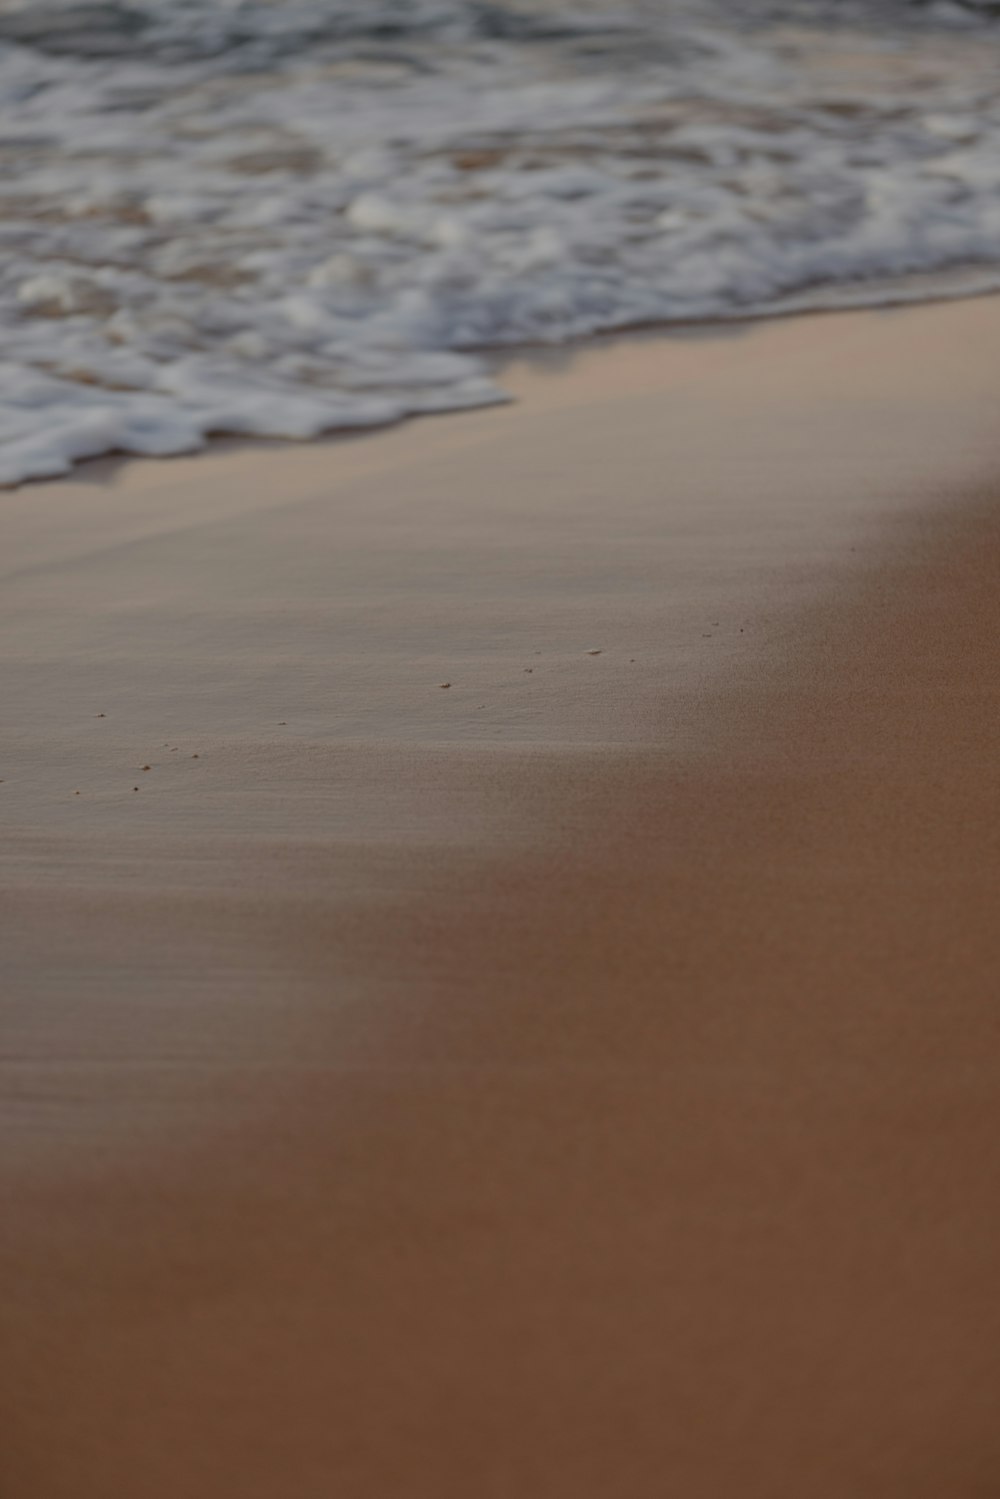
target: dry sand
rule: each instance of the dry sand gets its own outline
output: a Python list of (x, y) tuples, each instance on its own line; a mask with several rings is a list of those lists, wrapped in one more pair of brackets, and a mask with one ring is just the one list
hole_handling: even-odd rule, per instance
[(998, 648), (1000, 301), (986, 301), (621, 342), (510, 366), (519, 404), (336, 444), (220, 449), (192, 461), (90, 465), (69, 482), (3, 495), (2, 880), (4, 998), (0, 1487), (6, 1499), (653, 1499), (982, 1499), (1000, 1490), (1000, 1141)]

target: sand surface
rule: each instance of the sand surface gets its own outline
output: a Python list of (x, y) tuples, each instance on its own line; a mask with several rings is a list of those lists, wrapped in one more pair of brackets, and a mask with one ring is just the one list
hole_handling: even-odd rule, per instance
[(983, 1499), (1000, 1487), (1000, 1054), (999, 983), (1000, 300), (616, 342), (510, 364), (516, 405), (324, 445), (221, 448), (194, 460), (88, 466), (69, 482), (3, 494), (0, 798), (3, 980), (0, 1483), (5, 1499), (653, 1499)]

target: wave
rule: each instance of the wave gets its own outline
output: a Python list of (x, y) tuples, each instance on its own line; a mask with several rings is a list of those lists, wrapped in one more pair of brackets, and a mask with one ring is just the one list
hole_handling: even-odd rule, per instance
[(340, 0), (135, 0), (125, 5), (12, 4), (0, 4), (0, 483), (60, 474), (78, 459), (114, 450), (160, 454), (190, 451), (220, 432), (299, 438), (503, 399), (484, 355), (514, 343), (562, 341), (602, 330), (937, 294), (942, 273), (962, 270), (951, 290), (980, 290), (1000, 283), (1000, 30), (968, 9), (895, 3), (674, 5), (635, 0), (608, 13), (595, 4), (461, 4), (454, 0)]

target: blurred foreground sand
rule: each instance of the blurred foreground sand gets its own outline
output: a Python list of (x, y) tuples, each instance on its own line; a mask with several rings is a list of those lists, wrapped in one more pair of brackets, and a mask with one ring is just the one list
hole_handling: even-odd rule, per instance
[(189, 461), (90, 466), (70, 482), (3, 495), (3, 969), (2, 1488), (6, 1499), (345, 1499), (684, 1495), (684, 1499), (962, 1499), (1000, 1485), (1000, 1256), (998, 671), (1000, 301), (627, 340), (510, 366), (518, 405), (300, 449), (232, 447)]

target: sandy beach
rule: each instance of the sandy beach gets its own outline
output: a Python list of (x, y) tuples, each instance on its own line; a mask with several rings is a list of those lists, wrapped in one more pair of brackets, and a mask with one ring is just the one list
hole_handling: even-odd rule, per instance
[(90, 463), (67, 480), (0, 493), (2, 1005), (0, 1303), (0, 1484), (6, 1499), (468, 1499), (845, 1499), (982, 1499), (1000, 1485), (998, 987), (1000, 298), (647, 335), (511, 359), (500, 373), (514, 403), (313, 445), (222, 444), (192, 459)]

